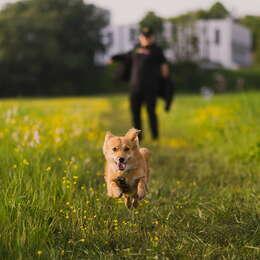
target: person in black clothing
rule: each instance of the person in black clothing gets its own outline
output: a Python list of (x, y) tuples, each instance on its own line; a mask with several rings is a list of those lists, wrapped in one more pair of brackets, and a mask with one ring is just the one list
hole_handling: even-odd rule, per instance
[(169, 75), (169, 68), (167, 64), (166, 59), (161, 48), (155, 44), (153, 32), (147, 28), (143, 28), (139, 37), (139, 44), (131, 51), (125, 54), (116, 55), (112, 57), (112, 61), (121, 62), (128, 65), (129, 71), (128, 73), (131, 90), (130, 99), (130, 103), (134, 127), (138, 129), (142, 129), (141, 114), (141, 108), (144, 103), (146, 106), (149, 118), (151, 131), (153, 139), (157, 139), (159, 136), (157, 115), (156, 114), (156, 103), (158, 94), (158, 90), (161, 78), (167, 78)]

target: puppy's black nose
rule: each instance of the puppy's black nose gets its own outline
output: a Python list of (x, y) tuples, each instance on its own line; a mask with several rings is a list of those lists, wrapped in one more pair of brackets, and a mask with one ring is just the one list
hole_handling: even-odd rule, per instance
[(120, 157), (119, 160), (120, 163), (122, 163), (126, 160), (122, 157)]

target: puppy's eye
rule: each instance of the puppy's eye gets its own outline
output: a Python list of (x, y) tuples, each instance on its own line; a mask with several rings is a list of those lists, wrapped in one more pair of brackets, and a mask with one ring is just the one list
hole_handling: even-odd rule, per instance
[(112, 149), (114, 153), (115, 152), (117, 151), (117, 147), (115, 147)]
[(129, 147), (125, 147), (124, 150), (126, 152), (130, 150), (130, 148)]

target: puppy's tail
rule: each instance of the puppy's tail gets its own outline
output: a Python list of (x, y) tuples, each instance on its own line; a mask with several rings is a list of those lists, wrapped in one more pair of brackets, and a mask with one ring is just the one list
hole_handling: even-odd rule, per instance
[(145, 148), (140, 148), (140, 152), (147, 162), (148, 162), (151, 155), (151, 151), (150, 153), (149, 149)]

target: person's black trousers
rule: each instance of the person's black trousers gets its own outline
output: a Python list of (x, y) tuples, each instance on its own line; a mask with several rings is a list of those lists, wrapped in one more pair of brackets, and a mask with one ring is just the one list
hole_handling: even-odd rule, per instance
[(147, 111), (149, 119), (150, 127), (153, 140), (154, 139), (158, 139), (159, 134), (158, 127), (158, 122), (156, 112), (156, 101), (157, 97), (155, 93), (150, 92), (147, 92), (135, 91), (131, 93), (130, 100), (130, 104), (132, 116), (133, 123), (135, 128), (142, 130), (141, 109), (142, 105), (145, 104), (146, 106)]

